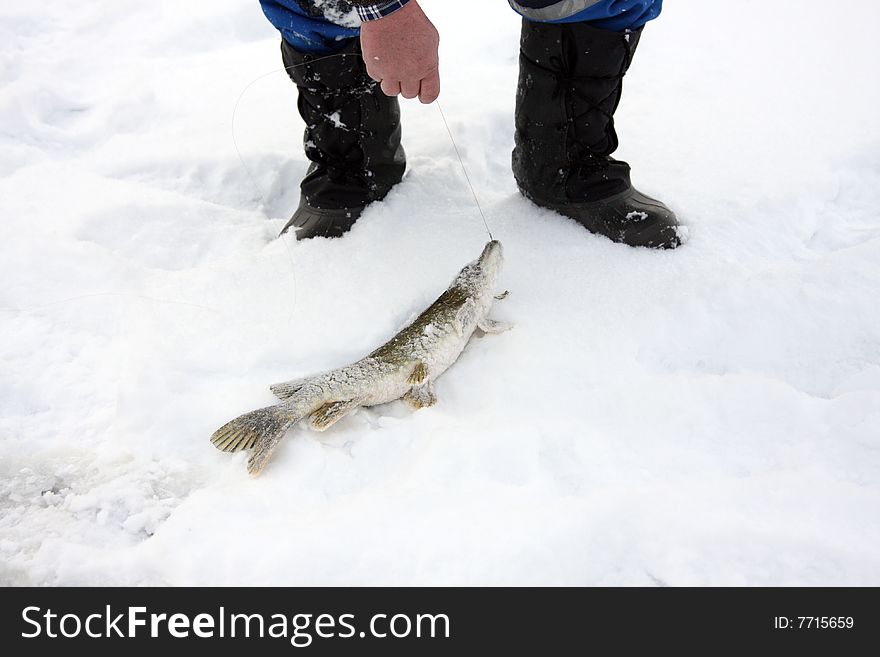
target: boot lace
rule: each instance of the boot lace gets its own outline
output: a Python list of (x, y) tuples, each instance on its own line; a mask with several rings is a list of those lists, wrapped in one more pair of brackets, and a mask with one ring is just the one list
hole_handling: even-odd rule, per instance
[[(566, 120), (557, 126), (557, 131), (566, 133), (566, 138), (571, 147), (569, 151), (570, 163), (574, 168), (588, 172), (606, 168), (608, 164), (607, 154), (616, 148), (613, 112), (615, 103), (614, 98), (618, 93), (632, 54), (630, 41), (624, 43), (627, 51), (619, 70), (612, 75), (574, 75), (569, 72), (571, 68), (564, 54), (549, 57), (547, 66), (529, 59), (531, 65), (543, 71), (554, 79), (555, 83), (551, 98), (556, 99), (562, 97), (566, 99)], [(597, 113), (607, 123), (601, 141), (589, 143), (581, 136), (576, 128), (580, 122), (586, 121), (587, 117)], [(608, 85), (609, 93), (602, 95), (595, 95), (596, 88)], [(588, 93), (592, 89), (593, 95)]]
[(310, 158), (325, 168), (331, 180), (356, 179), (369, 186), (373, 184), (369, 179), (371, 175), (365, 166), (362, 144), (375, 136), (374, 132), (363, 127), (358, 119), (358, 125), (350, 126), (343, 122), (347, 107), (351, 103), (359, 104), (362, 99), (373, 102), (378, 111), (379, 101), (372, 92), (378, 83), (371, 79), (358, 86), (341, 89), (318, 88), (313, 86), (302, 87), (302, 99), (307, 119), (307, 149)]

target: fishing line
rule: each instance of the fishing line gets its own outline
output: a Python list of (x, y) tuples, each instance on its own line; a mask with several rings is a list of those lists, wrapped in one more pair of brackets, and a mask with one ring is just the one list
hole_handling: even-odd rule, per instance
[[(258, 197), (262, 201), (263, 207), (268, 207), (267, 196), (242, 155), (236, 135), (236, 120), (240, 104), (243, 98), (252, 87), (258, 82), (277, 73), (335, 57), (350, 55), (350, 53), (334, 53), (328, 55), (314, 58), (309, 61), (276, 69), (259, 76), (247, 84), (240, 93), (234, 105), (231, 120), (231, 133), (233, 145), (237, 156), (249, 179)], [(481, 218), (490, 240), (494, 239), (474, 186), (472, 182), (448, 122), (439, 101), (435, 102), (446, 130)], [(292, 318), (298, 297), (295, 264), (288, 241), (284, 241), (287, 253), (293, 285), (293, 304), (288, 321)]]
[[(281, 72), (286, 72), (292, 69), (336, 57), (351, 55), (351, 53), (340, 52), (313, 58), (308, 61), (283, 67), (270, 71), (255, 78), (242, 89), (234, 105), (231, 120), (231, 134), (234, 147), (239, 160), (264, 207), (269, 207), (266, 195), (247, 164), (240, 150), (236, 136), (235, 123), (240, 103), (248, 91), (258, 82), (266, 78)], [(298, 288), (294, 258), (288, 240), (283, 240), (288, 262), (290, 267), (293, 292), (293, 301), (288, 318), (288, 323), (292, 320), (298, 300)]]
[(471, 181), (447, 120), (438, 100), (435, 102), (459, 161), (468, 185), (472, 193), (474, 200), (490, 239), (494, 240), (474, 187)]
[[(340, 56), (344, 56), (351, 53), (335, 53), (315, 58), (309, 61), (280, 68), (266, 73), (252, 80), (240, 93), (235, 103), (232, 114), (231, 127), (233, 144), (237, 155), (259, 197), (263, 202), (264, 206), (268, 205), (265, 194), (242, 156), (236, 137), (235, 128), (235, 121), (239, 105), (244, 96), (254, 84), (265, 78), (275, 74), (312, 63)], [(473, 184), (471, 180), (446, 117), (438, 100), (435, 102), (463, 172), (465, 178), (490, 239), (494, 239)]]
[(231, 134), (234, 147), (241, 164), (246, 171), (251, 182), (264, 205), (267, 205), (266, 197), (261, 187), (257, 182), (241, 153), (236, 137), (235, 126), (235, 122), (239, 106), (242, 99), (254, 84), (266, 78), (281, 72), (285, 72), (291, 69), (303, 66), (324, 60), (345, 55), (351, 53), (334, 53), (329, 55), (314, 58), (309, 61), (272, 70), (254, 79), (243, 88), (234, 104), (231, 121)]

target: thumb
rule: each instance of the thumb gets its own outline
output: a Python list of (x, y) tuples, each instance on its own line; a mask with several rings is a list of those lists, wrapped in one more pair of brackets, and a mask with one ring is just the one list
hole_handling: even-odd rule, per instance
[(421, 80), (419, 98), (420, 102), (424, 104), (429, 104), (433, 102), (439, 97), (440, 91), (440, 84), (439, 69), (435, 68), (430, 74)]

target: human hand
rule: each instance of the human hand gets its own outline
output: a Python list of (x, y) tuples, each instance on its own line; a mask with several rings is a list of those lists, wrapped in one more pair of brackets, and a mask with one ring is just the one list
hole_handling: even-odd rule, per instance
[(361, 45), (367, 72), (370, 77), (380, 82), (382, 91), (389, 96), (401, 95), (409, 99), (418, 97), (421, 102), (427, 104), (437, 99), (440, 90), (438, 46), (440, 35), (415, 0), (411, 1), (401, 9), (381, 19), (364, 22), (361, 27)]

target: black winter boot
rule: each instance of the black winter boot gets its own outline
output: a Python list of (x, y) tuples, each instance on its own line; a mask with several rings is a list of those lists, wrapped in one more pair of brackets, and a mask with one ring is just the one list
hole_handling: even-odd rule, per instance
[(366, 73), (358, 38), (353, 40), (339, 55), (327, 57), (299, 53), (288, 42), (282, 41), (282, 58), (289, 74), (299, 89), (298, 109), (306, 124), (304, 146), (306, 155), (312, 162), (301, 184), (300, 205), (282, 231), (295, 227), (297, 240), (316, 236), (337, 237), (348, 231), (368, 204), (381, 199), (401, 180), (405, 169), (405, 154), (401, 144), (400, 112), (397, 97), (387, 97)]
[(515, 146), (512, 159), (513, 172), (521, 192), (539, 206), (555, 210), (576, 220), (591, 231), (633, 246), (673, 248), (680, 244), (675, 215), (664, 204), (637, 191), (630, 185), (629, 164), (608, 157), (619, 145), (612, 118), (621, 97), (622, 80), (630, 65), (642, 31), (614, 32), (598, 29), (583, 23), (550, 24), (523, 20), (521, 39), (520, 70), (517, 92)]

